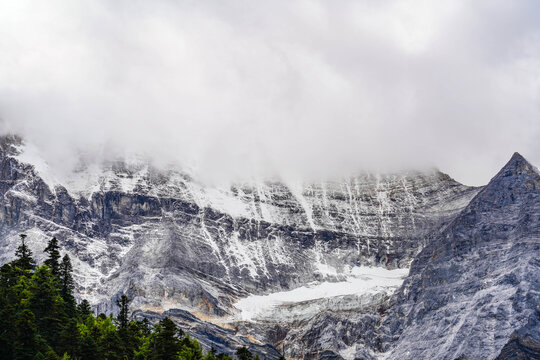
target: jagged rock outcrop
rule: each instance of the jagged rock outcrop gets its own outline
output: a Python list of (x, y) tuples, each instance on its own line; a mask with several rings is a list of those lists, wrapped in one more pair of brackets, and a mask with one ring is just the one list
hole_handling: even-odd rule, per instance
[[(26, 155), (26, 149), (11, 139), (5, 139), (0, 159), (3, 203), (0, 209), (0, 232), (5, 249), (0, 255), (5, 262), (14, 246), (13, 237), (20, 231), (28, 231), (37, 251), (46, 237), (56, 235), (69, 253), (78, 260), (84, 269), (78, 279), (79, 293), (99, 303), (121, 291), (129, 291), (149, 306), (166, 309), (166, 300), (201, 309), (208, 314), (221, 315), (229, 311), (234, 298), (249, 293), (260, 293), (293, 288), (326, 276), (320, 268), (334, 267), (338, 271), (347, 265), (373, 265), (405, 268), (425, 243), (425, 237), (460, 210), (478, 190), (464, 186), (437, 171), (383, 176), (366, 175), (338, 182), (305, 185), (299, 188), (274, 182), (221, 189), (205, 188), (186, 175), (175, 171), (160, 171), (143, 162), (110, 162), (97, 169), (83, 166), (60, 185), (53, 181), (44, 164), (33, 166), (23, 161), (42, 161)], [(103, 293), (97, 293), (95, 288), (105, 280), (111, 286)], [(231, 299), (219, 297), (221, 286)]]
[(519, 336), (512, 336), (508, 343), (504, 346), (496, 360), (533, 360), (540, 359), (540, 343), (534, 339), (530, 337), (524, 337), (517, 335)]
[[(538, 314), (540, 203), (538, 172), (517, 154), (485, 188), (473, 188), (461, 185), (437, 170), (375, 176), (366, 173), (346, 180), (304, 184), (288, 184), (280, 182), (251, 183), (222, 188), (205, 187), (183, 171), (154, 169), (147, 161), (112, 161), (102, 164), (85, 163), (68, 175), (51, 174), (45, 163), (15, 136), (0, 141), (0, 263), (12, 259), (19, 232), (26, 232), (32, 249), (39, 259), (49, 237), (56, 236), (73, 259), (78, 296), (89, 299), (98, 311), (114, 311), (113, 299), (121, 293), (129, 294), (137, 315), (156, 319), (165, 314), (172, 316), (203, 343), (229, 352), (245, 344), (269, 358), (276, 358), (283, 349), (288, 357), (363, 359), (463, 358), (488, 359), (515, 353), (534, 354), (535, 346), (527, 332), (537, 328), (530, 319)], [(243, 322), (234, 304), (243, 297), (287, 291), (321, 281), (344, 281), (351, 269), (361, 266), (377, 266), (389, 269), (408, 268), (412, 261), (411, 273), (401, 288), (392, 297), (385, 291), (329, 297), (282, 305), (275, 314), (298, 314)]]
[[(533, 331), (540, 334), (539, 322), (530, 320), (538, 317), (540, 296), (540, 173), (516, 152), (508, 163), (453, 221), (440, 231), (434, 233), (433, 238), (412, 263), (409, 276), (401, 288), (394, 296), (396, 304), (390, 311), (384, 322), (383, 349), (389, 352), (387, 359), (412, 359), (419, 358), (442, 359), (494, 359), (517, 329)], [(508, 346), (516, 348), (523, 345), (518, 335)]]
[(531, 360), (540, 359), (540, 310), (537, 309), (536, 316), (532, 316), (526, 325), (514, 332), (499, 354), (496, 360)]

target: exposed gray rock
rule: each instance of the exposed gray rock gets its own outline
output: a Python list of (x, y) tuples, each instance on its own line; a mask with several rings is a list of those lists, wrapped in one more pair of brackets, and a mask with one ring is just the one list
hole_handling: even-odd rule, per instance
[(540, 176), (537, 170), (518, 154), (514, 154), (511, 160), (450, 224), (439, 232), (434, 233), (433, 238), (412, 263), (409, 276), (401, 288), (395, 295), (396, 304), (384, 321), (383, 350), (391, 351), (387, 359), (455, 359), (459, 357), (474, 359), (492, 359), (497, 356), (514, 331), (527, 326), (534, 327), (535, 333), (540, 333), (538, 322), (529, 321), (538, 316), (540, 301)]
[[(0, 264), (13, 258), (19, 232), (27, 232), (30, 246), (40, 260), (47, 240), (55, 235), (73, 259), (78, 296), (89, 299), (98, 311), (114, 311), (114, 298), (125, 292), (130, 296), (137, 315), (157, 319), (167, 313), (204, 343), (230, 352), (244, 344), (272, 359), (278, 356), (277, 348), (289, 357), (363, 359), (463, 358), (486, 359), (535, 348), (530, 333), (538, 328), (529, 320), (538, 313), (540, 208), (540, 181), (537, 171), (518, 155), (484, 188), (473, 188), (461, 185), (439, 171), (413, 172), (377, 176), (364, 174), (348, 179), (305, 184), (274, 182), (242, 184), (226, 188), (205, 187), (183, 171), (155, 169), (145, 161), (113, 161), (97, 166), (84, 163), (73, 173), (59, 180), (49, 173), (45, 165), (28, 154), (21, 140), (13, 136), (0, 141)], [(230, 321), (236, 315), (235, 302), (244, 296), (290, 290), (317, 281), (340, 281), (346, 268), (363, 265), (405, 269), (412, 263), (410, 276), (393, 298), (377, 294), (368, 303), (360, 296), (345, 296), (290, 305), (287, 311), (299, 311), (299, 316), (254, 322)], [(317, 309), (312, 315), (306, 309)]]
[(132, 163), (110, 162), (96, 170), (84, 165), (64, 181), (65, 187), (50, 180), (42, 166), (35, 167), (25, 163), (25, 148), (19, 146), (22, 155), (14, 156), (19, 144), (5, 138), (3, 148), (13, 149), (0, 153), (2, 205), (0, 209), (1, 260), (6, 262), (13, 253), (17, 232), (26, 231), (36, 251), (43, 247), (48, 237), (54, 235), (77, 262), (79, 294), (88, 298), (103, 310), (111, 310), (111, 298), (125, 291), (134, 297), (134, 304), (149, 310), (167, 309), (172, 305), (188, 310), (195, 309), (209, 315), (221, 316), (232, 311), (232, 301), (247, 294), (291, 289), (325, 277), (319, 266), (331, 266), (339, 272), (344, 266), (371, 265), (406, 268), (414, 256), (424, 245), (428, 233), (453, 217), (478, 190), (461, 185), (438, 171), (381, 176), (364, 175), (338, 182), (292, 186), (274, 182), (221, 189), (205, 188), (185, 174), (173, 171), (158, 171), (142, 161)]

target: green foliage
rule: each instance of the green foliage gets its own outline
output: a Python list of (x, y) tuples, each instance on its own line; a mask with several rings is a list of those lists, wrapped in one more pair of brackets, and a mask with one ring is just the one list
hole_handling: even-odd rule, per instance
[(86, 299), (84, 299), (78, 304), (76, 308), (78, 317), (80, 321), (81, 322), (85, 322), (86, 318), (93, 314), (90, 304)]
[(63, 322), (65, 318), (64, 303), (57, 288), (55, 279), (50, 270), (46, 265), (41, 267), (37, 267), (29, 282), (28, 287), (29, 292), (28, 307), (36, 317), (36, 322), (37, 328), (42, 337), (54, 348), (59, 344), (58, 340), (62, 329)]
[(72, 317), (76, 316), (76, 303), (73, 295), (74, 287), (74, 283), (72, 275), (72, 265), (69, 257), (66, 253), (62, 259), (60, 266), (58, 277), (59, 282), (60, 294), (66, 305), (65, 309), (68, 316)]
[(117, 324), (120, 329), (127, 329), (129, 322), (129, 303), (130, 301), (128, 297), (124, 294), (118, 299), (117, 298), (116, 304), (119, 308), (119, 312), (116, 321)]
[(239, 360), (253, 360), (253, 355), (245, 346), (238, 349), (237, 348), (236, 355), (238, 359)]
[(91, 335), (87, 335), (82, 338), (80, 344), (79, 356), (83, 359), (88, 360), (98, 360), (100, 359), (99, 355), (101, 352), (95, 340)]
[(16, 333), (15, 341), (13, 347), (14, 359), (20, 360), (33, 359), (36, 354), (40, 342), (38, 337), (34, 314), (29, 309), (24, 309), (18, 315), (15, 323)]
[(19, 268), (24, 271), (29, 271), (33, 270), (35, 266), (35, 262), (32, 257), (32, 254), (25, 242), (27, 235), (23, 234), (20, 234), (21, 244), (17, 249), (15, 254), (17, 258), (14, 263)]
[(57, 239), (54, 236), (49, 242), (47, 246), (44, 250), (49, 256), (45, 261), (45, 265), (47, 265), (52, 271), (53, 275), (58, 276), (60, 269), (60, 263), (59, 261), (61, 256), (60, 255), (58, 243)]
[[(176, 360), (233, 360), (229, 355), (219, 353), (214, 349), (205, 354), (198, 341), (185, 334), (169, 317), (152, 326), (147, 318), (138, 321), (130, 319), (129, 298), (123, 294), (116, 302), (119, 309), (117, 318), (102, 314), (95, 316), (88, 301), (82, 300), (77, 306), (73, 294), (74, 286), (71, 261), (66, 254), (60, 263), (60, 250), (56, 238), (50, 240), (45, 250), (48, 255), (44, 265), (36, 267), (35, 262), (25, 242), (26, 235), (21, 235), (21, 245), (17, 248), (16, 260), (0, 267), (0, 349), (0, 359), (35, 360)], [(250, 360), (259, 359), (245, 348), (237, 350), (238, 360)]]

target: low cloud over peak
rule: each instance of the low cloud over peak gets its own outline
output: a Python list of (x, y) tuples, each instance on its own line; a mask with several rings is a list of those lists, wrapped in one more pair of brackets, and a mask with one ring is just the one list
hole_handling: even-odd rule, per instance
[(535, 163), (540, 163), (540, 28), (538, 1), (450, 1), (440, 5), (429, 1), (274, 1), (269, 3), (237, 1), (77, 2), (58, 0), (48, 2), (0, 0), (0, 115), (3, 131), (17, 132), (38, 146), (51, 163), (66, 164), (81, 151), (101, 157), (129, 152), (146, 153), (163, 163), (176, 162), (194, 168), (202, 177), (214, 180), (230, 180), (253, 175), (319, 176), (348, 173), (362, 169), (375, 170), (436, 166), (468, 184), (485, 184), (515, 150)]

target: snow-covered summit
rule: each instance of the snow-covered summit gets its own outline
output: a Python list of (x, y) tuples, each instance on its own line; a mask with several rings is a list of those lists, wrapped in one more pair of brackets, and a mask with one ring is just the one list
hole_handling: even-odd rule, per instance
[[(468, 219), (467, 212), (489, 214), (495, 207), (509, 204), (504, 215), (513, 219), (524, 211), (523, 203), (516, 203), (517, 188), (528, 194), (539, 188), (533, 167), (517, 154), (486, 188), (473, 188), (462, 185), (438, 171), (413, 171), (391, 174), (364, 174), (339, 180), (293, 184), (276, 181), (252, 182), (223, 187), (207, 186), (180, 168), (156, 168), (143, 157), (83, 163), (72, 172), (56, 173), (28, 145), (5, 138), (0, 147), (0, 191), (3, 201), (0, 211), (0, 261), (7, 261), (15, 251), (17, 233), (25, 231), (38, 258), (49, 236), (56, 236), (74, 261), (78, 295), (91, 301), (99, 311), (114, 311), (113, 298), (125, 292), (133, 299), (133, 306), (146, 314), (170, 311), (194, 328), (204, 344), (234, 347), (240, 344), (285, 344), (287, 356), (296, 357), (303, 353), (321, 354), (325, 351), (350, 356), (374, 357), (383, 353), (383, 341), (375, 331), (391, 302), (390, 298), (403, 279), (391, 276), (386, 284), (378, 273), (403, 274), (422, 257), (439, 235)], [(476, 228), (492, 229), (500, 225), (496, 217), (486, 217)], [(268, 300), (276, 306), (264, 309), (242, 306)], [(251, 339), (247, 342), (226, 332), (228, 327)], [(242, 321), (244, 311), (251, 312), (250, 321)], [(213, 344), (216, 333), (223, 343)], [(213, 328), (212, 336), (205, 330), (209, 325)], [(364, 275), (351, 269), (365, 269)], [(433, 258), (445, 253), (438, 250)]]

